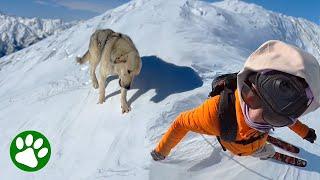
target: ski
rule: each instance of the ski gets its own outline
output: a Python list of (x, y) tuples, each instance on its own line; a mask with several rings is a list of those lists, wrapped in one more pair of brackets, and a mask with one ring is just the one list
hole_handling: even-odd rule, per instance
[(276, 152), (274, 156), (272, 158), (278, 161), (280, 161), (284, 163), (300, 167), (306, 167), (307, 163), (307, 161), (299, 158), (294, 157), (284, 154), (277, 152)]
[(292, 153), (296, 153), (296, 154), (300, 152), (300, 151), (299, 147), (293, 145), (289, 143), (274, 137), (273, 137), (269, 135), (267, 139), (268, 142), (282, 149)]

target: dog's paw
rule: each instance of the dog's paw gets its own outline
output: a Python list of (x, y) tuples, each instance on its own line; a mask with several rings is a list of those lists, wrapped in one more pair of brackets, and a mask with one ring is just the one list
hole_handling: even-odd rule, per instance
[(122, 113), (128, 113), (131, 109), (131, 107), (126, 104), (125, 104), (121, 106), (122, 109)]
[(77, 63), (82, 64), (83, 64), (82, 59), (82, 58), (77, 56), (76, 58), (75, 58)]
[(99, 86), (98, 82), (93, 81), (93, 83), (92, 84), (94, 89), (98, 89), (99, 87)]
[(97, 104), (103, 104), (105, 102), (105, 98), (101, 99), (103, 98), (100, 98)]

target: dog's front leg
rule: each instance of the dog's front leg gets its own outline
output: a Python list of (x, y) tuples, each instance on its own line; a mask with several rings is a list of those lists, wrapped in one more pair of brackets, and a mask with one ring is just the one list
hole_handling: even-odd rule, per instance
[(103, 73), (100, 74), (99, 83), (99, 102), (97, 103), (102, 104), (105, 102), (105, 94), (106, 78), (107, 76)]
[(92, 80), (92, 84), (95, 89), (97, 89), (99, 86), (98, 81), (96, 77), (95, 71), (96, 71), (97, 64), (96, 63), (92, 63), (90, 67), (90, 75)]
[(128, 113), (131, 109), (129, 105), (128, 106), (127, 97), (127, 89), (121, 87), (121, 103), (122, 113)]
[(106, 44), (102, 53), (100, 61), (101, 62), (100, 66), (100, 70), (99, 87), (99, 102), (97, 103), (101, 104), (105, 102), (105, 97), (106, 79), (109, 74), (110, 74), (110, 70), (109, 66), (111, 55), (111, 51), (114, 44), (115, 40), (112, 41)]

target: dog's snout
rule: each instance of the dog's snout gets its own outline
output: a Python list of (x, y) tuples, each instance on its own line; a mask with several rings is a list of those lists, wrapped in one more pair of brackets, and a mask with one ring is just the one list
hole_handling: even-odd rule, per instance
[(124, 87), (124, 88), (128, 90), (132, 87), (131, 86), (130, 84)]
[(118, 83), (119, 81), (119, 86), (128, 90), (131, 88), (131, 84), (126, 85), (122, 85), (121, 83), (121, 79), (119, 79)]

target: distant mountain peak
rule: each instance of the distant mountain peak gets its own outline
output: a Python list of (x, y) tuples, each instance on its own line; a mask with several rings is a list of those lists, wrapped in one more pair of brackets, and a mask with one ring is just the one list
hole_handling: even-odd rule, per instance
[(8, 15), (0, 11), (0, 34), (1, 32), (0, 41), (1, 41), (0, 48), (0, 57), (11, 53), (26, 47), (37, 42), (42, 39), (56, 33), (68, 28), (75, 24), (77, 22), (66, 23), (59, 19), (41, 19), (37, 17), (31, 18), (21, 17)]

